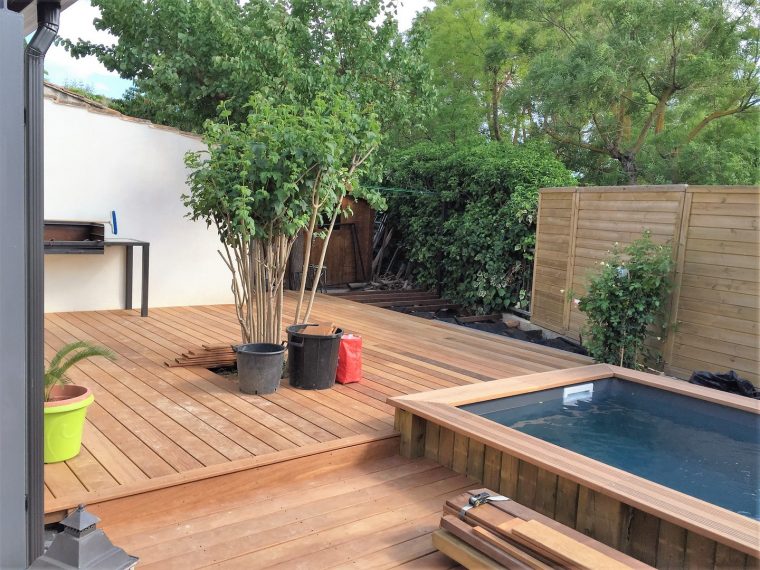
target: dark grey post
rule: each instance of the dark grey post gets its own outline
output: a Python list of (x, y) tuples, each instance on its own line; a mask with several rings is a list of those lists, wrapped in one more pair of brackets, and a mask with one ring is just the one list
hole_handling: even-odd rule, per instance
[(149, 251), (150, 247), (148, 243), (144, 243), (142, 246), (142, 270), (141, 309), (141, 317), (148, 317), (148, 302), (149, 280)]
[(125, 274), (125, 309), (131, 309), (133, 300), (133, 247), (128, 245), (125, 248), (126, 261)]
[(26, 355), (27, 393), (27, 479), (28, 562), (36, 559), (43, 551), (44, 507), (43, 413), (44, 391), (44, 252), (43, 243), (44, 221), (44, 143), (43, 117), (44, 113), (43, 84), (45, 55), (57, 35), (60, 13), (60, 2), (52, 1), (43, 3), (38, 1), (37, 8), (38, 28), (26, 48), (26, 210), (26, 296), (22, 295), (20, 299), (26, 299), (27, 337)]
[(24, 200), (24, 156), (23, 19), (21, 15), (7, 9), (4, 0), (0, 0), (0, 103), (0, 213), (0, 448), (2, 455), (0, 462), (0, 568), (24, 568), (28, 563), (27, 536), (29, 529), (26, 510), (26, 419), (26, 315), (23, 301), (26, 290)]

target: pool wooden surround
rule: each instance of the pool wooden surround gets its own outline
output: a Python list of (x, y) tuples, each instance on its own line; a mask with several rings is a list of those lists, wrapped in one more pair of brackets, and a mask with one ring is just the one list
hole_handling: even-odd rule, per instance
[(760, 563), (760, 522), (703, 501), (462, 410), (458, 406), (612, 377), (623, 379), (754, 413), (760, 415), (760, 401), (688, 384), (682, 381), (603, 364), (587, 366), (502, 379), (483, 384), (462, 386), (390, 398), (389, 403), (396, 407), (395, 424), (401, 435), (401, 454), (408, 457), (424, 456), (476, 479), (527, 506), (657, 568), (757, 568)]

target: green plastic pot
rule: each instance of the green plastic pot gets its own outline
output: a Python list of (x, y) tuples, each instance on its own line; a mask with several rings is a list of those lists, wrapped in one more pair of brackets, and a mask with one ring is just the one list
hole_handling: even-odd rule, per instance
[(94, 401), (94, 396), (88, 388), (75, 385), (57, 385), (50, 392), (49, 400), (45, 402), (44, 415), (44, 463), (54, 463), (68, 460), (78, 455), (81, 449), (82, 436), (87, 409)]

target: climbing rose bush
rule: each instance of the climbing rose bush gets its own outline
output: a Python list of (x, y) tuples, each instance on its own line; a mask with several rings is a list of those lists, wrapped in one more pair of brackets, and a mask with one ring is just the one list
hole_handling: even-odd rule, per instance
[(589, 279), (588, 294), (579, 298), (578, 308), (588, 316), (583, 332), (583, 344), (596, 361), (633, 368), (640, 367), (645, 363), (657, 368), (662, 360), (656, 341), (651, 348), (646, 342), (648, 334), (652, 334), (658, 342), (666, 336), (668, 325), (665, 316), (666, 303), (672, 288), (671, 276), (673, 267), (670, 245), (654, 244), (648, 231), (626, 248), (621, 248), (616, 244), (608, 258), (601, 263), (601, 271)]

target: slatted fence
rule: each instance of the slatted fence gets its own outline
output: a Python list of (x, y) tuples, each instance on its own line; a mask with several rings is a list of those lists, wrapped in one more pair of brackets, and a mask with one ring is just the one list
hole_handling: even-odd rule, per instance
[(760, 385), (760, 196), (760, 188), (753, 186), (704, 186), (671, 185), (655, 186), (567, 188), (542, 189), (540, 195), (532, 303), (532, 319), (534, 323), (572, 338), (580, 339), (585, 318), (571, 300), (585, 294), (588, 279), (598, 268), (616, 242), (624, 247), (648, 229), (656, 242), (672, 244), (675, 263), (674, 288), (670, 301), (670, 321), (676, 325), (667, 337), (659, 343), (669, 374), (686, 378), (695, 370), (723, 371), (733, 369)]

